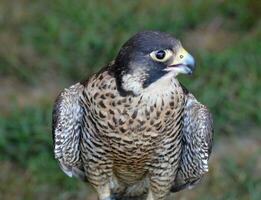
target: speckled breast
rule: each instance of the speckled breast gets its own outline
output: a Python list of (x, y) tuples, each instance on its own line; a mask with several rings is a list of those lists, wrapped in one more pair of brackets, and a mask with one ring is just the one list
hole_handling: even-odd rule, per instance
[[(136, 181), (145, 175), (151, 162), (156, 159), (158, 151), (164, 150), (164, 144), (170, 139), (180, 132), (181, 126), (182, 110), (184, 102), (184, 96), (177, 93), (183, 90), (173, 91), (165, 96), (155, 98), (141, 95), (136, 97), (132, 96), (128, 96), (124, 97), (119, 95), (115, 83), (112, 78), (104, 82), (100, 82), (99, 85), (95, 85), (83, 94), (87, 100), (85, 103), (89, 108), (87, 128), (90, 136), (96, 138), (91, 140), (97, 148), (102, 148), (102, 150), (98, 150), (113, 163), (113, 173), (123, 181), (130, 183)], [(102, 80), (103, 77), (96, 77)]]

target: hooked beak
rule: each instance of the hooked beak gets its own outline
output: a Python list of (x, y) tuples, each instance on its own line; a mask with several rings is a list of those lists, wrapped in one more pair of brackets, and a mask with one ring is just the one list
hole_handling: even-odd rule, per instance
[(178, 75), (179, 73), (188, 74), (192, 74), (195, 69), (195, 61), (193, 57), (182, 47), (180, 47), (173, 61), (165, 70), (168, 71), (175, 71)]

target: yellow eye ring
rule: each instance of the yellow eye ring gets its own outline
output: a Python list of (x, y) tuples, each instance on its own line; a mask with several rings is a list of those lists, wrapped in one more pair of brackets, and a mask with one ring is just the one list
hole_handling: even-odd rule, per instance
[(160, 50), (154, 51), (150, 53), (150, 57), (155, 61), (160, 62), (166, 62), (173, 54), (173, 52), (172, 51), (167, 49), (168, 50)]

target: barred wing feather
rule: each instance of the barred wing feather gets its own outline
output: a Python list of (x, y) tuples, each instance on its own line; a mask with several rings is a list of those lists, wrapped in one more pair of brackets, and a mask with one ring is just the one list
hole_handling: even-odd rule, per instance
[(57, 97), (54, 107), (53, 112), (53, 127), (52, 129), (54, 145), (54, 150), (55, 158), (58, 159), (61, 169), (70, 177), (74, 176), (79, 178), (85, 180), (85, 176), (80, 155), (81, 153), (80, 142), (81, 144), (82, 124), (82, 120), (83, 112), (82, 108), (80, 104), (80, 96), (84, 87), (79, 83), (78, 83), (65, 90)]

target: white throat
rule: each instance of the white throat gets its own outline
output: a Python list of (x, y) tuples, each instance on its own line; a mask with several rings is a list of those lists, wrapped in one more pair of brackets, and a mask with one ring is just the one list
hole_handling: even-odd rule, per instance
[(162, 95), (170, 93), (170, 91), (173, 91), (173, 87), (178, 83), (178, 79), (177, 81), (175, 72), (170, 72), (168, 73), (153, 83), (148, 86), (147, 88), (143, 89), (143, 91), (142, 92), (147, 95)]
[(147, 87), (143, 89), (143, 81), (147, 78), (143, 75), (141, 79), (140, 76), (132, 75), (128, 74), (128, 75), (123, 76), (123, 80), (122, 84), (123, 88), (127, 91), (131, 91), (135, 94), (134, 95), (138, 96), (142, 94), (144, 96), (151, 96), (149, 95), (156, 96), (170, 93), (170, 91), (173, 91), (173, 87), (178, 83), (176, 76), (177, 75), (175, 71), (171, 71), (166, 74), (156, 81), (152, 83)]

